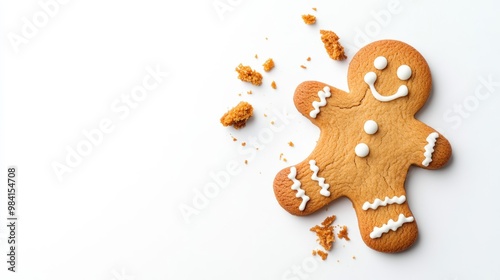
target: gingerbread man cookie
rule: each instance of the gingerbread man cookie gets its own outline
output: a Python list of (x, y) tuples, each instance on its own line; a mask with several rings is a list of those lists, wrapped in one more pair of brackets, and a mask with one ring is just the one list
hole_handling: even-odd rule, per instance
[(348, 78), (349, 93), (317, 81), (304, 82), (298, 86), (294, 95), (294, 102), (297, 109), (322, 131), (315, 149), (303, 162), (279, 171), (274, 182), (274, 190), (277, 200), (284, 209), (295, 215), (307, 215), (317, 211), (339, 197), (345, 196), (350, 199), (356, 212), (362, 238), (369, 247), (382, 252), (398, 252), (406, 249), (414, 243), (418, 233), (417, 224), (406, 199), (405, 180), (409, 167), (413, 165), (427, 169), (441, 168), (451, 156), (451, 147), (447, 139), (434, 129), (417, 120), (414, 116), (427, 100), (431, 89), (431, 73), (423, 56), (411, 46), (399, 41), (384, 40), (372, 43), (361, 49), (353, 58), (349, 65)]

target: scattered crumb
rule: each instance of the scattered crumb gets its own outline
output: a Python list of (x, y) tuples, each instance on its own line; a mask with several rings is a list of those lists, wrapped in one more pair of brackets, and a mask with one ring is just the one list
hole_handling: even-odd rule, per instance
[(262, 83), (262, 79), (263, 79), (262, 75), (258, 72), (254, 70), (249, 66), (245, 66), (241, 64), (240, 63), (236, 69), (235, 69), (238, 73), (238, 78), (243, 81), (246, 82), (250, 82), (254, 85), (256, 85), (260, 86)]
[(329, 254), (321, 250), (318, 250), (317, 253), (321, 258), (323, 261), (327, 259), (328, 255)]
[(267, 117), (267, 114), (264, 114), (264, 117)]
[(321, 250), (313, 250), (312, 253), (313, 256), (319, 255), (323, 261), (327, 259), (328, 255), (329, 254)]
[(276, 123), (273, 121), (271, 121), (270, 124), (273, 125)]
[(291, 141), (287, 144), (291, 147), (294, 147), (294, 143)]
[(232, 138), (235, 143), (238, 139), (231, 135)]
[(248, 92), (246, 93), (250, 95), (253, 94), (252, 90), (248, 90), (250, 91), (246, 91)]
[(332, 247), (333, 243), (335, 242), (335, 238), (332, 225), (337, 216), (333, 215), (331, 216), (326, 218), (321, 224), (322, 225), (317, 225), (311, 228), (310, 227), (310, 231), (315, 232), (318, 238), (317, 240), (322, 247), (326, 250), (329, 251)]
[(265, 40), (268, 40), (268, 37), (265, 37)]
[(254, 57), (256, 58), (254, 59), (258, 59), (258, 55), (256, 53)]
[(352, 256), (352, 259), (355, 260), (356, 260), (356, 256)]
[[(241, 144), (242, 146), (246, 146), (246, 142), (242, 142)], [(340, 238), (340, 237), (339, 236), (339, 238)]]
[(220, 122), (225, 126), (232, 126), (236, 129), (243, 128), (246, 124), (247, 120), (251, 117), (253, 113), (253, 109), (252, 105), (247, 102), (241, 101), (238, 105), (231, 109), (227, 112), (221, 117)]
[(332, 31), (324, 30), (320, 30), (321, 38), (321, 39), (328, 54), (332, 59), (337, 60), (343, 60), (347, 58), (344, 52), (344, 48), (343, 47), (339, 42), (339, 37)]
[(272, 58), (268, 58), (270, 59), (267, 59), (263, 65), (264, 69), (264, 71), (268, 72), (272, 70), (275, 66), (275, 64)]
[(248, 160), (246, 160), (243, 162), (247, 165), (248, 164)]
[(337, 263), (340, 263), (340, 261), (341, 260), (337, 259)]
[(348, 236), (348, 231), (347, 226), (344, 225), (339, 232), (337, 236), (338, 236), (339, 239), (344, 239), (348, 241), (351, 239)]
[(279, 158), (281, 158), (279, 159), (285, 162), (287, 162), (287, 159), (285, 158), (283, 153), (281, 153)]
[(308, 14), (306, 15), (302, 15), (302, 18), (305, 24), (311, 25), (315, 23), (316, 23), (316, 17), (314, 15)]
[(315, 7), (311, 8), (315, 11), (317, 11), (317, 8)]
[(311, 61), (311, 57), (309, 57), (305, 60), (310, 61)]
[(304, 65), (300, 65), (301, 68), (306, 69), (308, 68)]
[(277, 87), (277, 86), (274, 80), (273, 82), (272, 80), (271, 87), (274, 89), (278, 88)]

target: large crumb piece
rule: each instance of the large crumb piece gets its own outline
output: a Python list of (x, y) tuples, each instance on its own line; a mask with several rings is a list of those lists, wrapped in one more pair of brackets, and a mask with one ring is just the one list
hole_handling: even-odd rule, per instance
[(334, 230), (332, 225), (337, 216), (332, 215), (332, 216), (326, 218), (321, 224), (322, 225), (317, 225), (311, 228), (310, 231), (315, 232), (318, 238), (319, 239), (317, 239), (319, 243), (324, 249), (328, 251), (332, 248), (333, 242), (335, 242), (335, 239)]
[(251, 84), (260, 86), (262, 83), (262, 79), (263, 79), (262, 75), (258, 72), (254, 70), (249, 66), (245, 66), (241, 64), (240, 63), (236, 69), (235, 69), (238, 73), (238, 78), (243, 81), (253, 83)]
[(227, 112), (221, 117), (220, 122), (225, 126), (232, 126), (237, 129), (243, 128), (246, 124), (247, 120), (251, 117), (253, 113), (253, 109), (252, 105), (246, 102), (241, 101), (238, 105), (231, 109)]
[(311, 25), (315, 23), (316, 21), (316, 17), (314, 15), (308, 14), (306, 15), (302, 15), (302, 18), (304, 22), (305, 23), (309, 25)]
[(339, 42), (339, 37), (332, 31), (324, 30), (320, 30), (321, 38), (321, 39), (328, 54), (332, 59), (337, 60), (343, 60), (347, 58), (344, 52), (344, 48), (343, 47)]
[(274, 68), (275, 64), (272, 58), (268, 58), (270, 59), (267, 59), (263, 65), (264, 69), (264, 71), (268, 72), (272, 70)]
[(348, 241), (350, 240), (349, 236), (348, 235), (348, 231), (347, 226), (344, 225), (337, 235), (339, 239), (344, 239)]

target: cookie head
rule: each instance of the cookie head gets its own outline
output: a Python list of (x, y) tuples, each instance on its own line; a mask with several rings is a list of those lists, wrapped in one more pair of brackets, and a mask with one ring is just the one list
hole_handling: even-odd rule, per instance
[(372, 43), (361, 49), (354, 57), (349, 67), (348, 79), (350, 92), (361, 92), (365, 93), (365, 98), (371, 102), (378, 102), (392, 104), (396, 103), (398, 107), (411, 114), (416, 113), (425, 103), (429, 95), (431, 87), (431, 76), (429, 68), (426, 61), (420, 53), (412, 47), (402, 42), (393, 40), (385, 40)]

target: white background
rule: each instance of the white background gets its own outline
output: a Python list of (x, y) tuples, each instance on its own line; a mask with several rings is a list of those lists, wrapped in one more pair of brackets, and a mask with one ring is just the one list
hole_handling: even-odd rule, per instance
[[(449, 1), (272, 1), (223, 0), (185, 1), (71, 1), (51, 7), (52, 15), (44, 22), (42, 4), (51, 1), (0, 1), (0, 137), (1, 141), (0, 244), (0, 279), (100, 279), (104, 280), (187, 279), (472, 279), (496, 279), (500, 278), (498, 225), (500, 114), (500, 69), (499, 5), (492, 1), (476, 1), (466, 4)], [(382, 254), (367, 248), (360, 238), (355, 213), (347, 199), (338, 200), (324, 210), (307, 217), (294, 217), (283, 210), (274, 198), (272, 183), (276, 172), (303, 159), (312, 151), (320, 131), (297, 112), (291, 99), (296, 85), (305, 80), (318, 80), (346, 90), (347, 65), (360, 44), (387, 38), (405, 41), (420, 51), (430, 64), (434, 83), (432, 97), (417, 117), (449, 138), (455, 154), (447, 167), (433, 172), (412, 167), (406, 180), (408, 199), (420, 227), (419, 241), (409, 250), (398, 254)], [(6, 174), (10, 164), (18, 167), (18, 273), (7, 272)], [(329, 215), (337, 215), (336, 225), (348, 225), (351, 241), (338, 240), (326, 262), (311, 257), (311, 251), (318, 248), (315, 235), (308, 230)], [(53, 164), (67, 164), (68, 151), (87, 141), (83, 131), (94, 131), (104, 119), (113, 127), (59, 180)], [(170, 73), (126, 114), (115, 109), (148, 76), (148, 68)], [(254, 105), (255, 115), (243, 130), (221, 127), (219, 116), (243, 99)], [(264, 83), (260, 88), (237, 80), (234, 69), (240, 62), (258, 69), (269, 56), (277, 62), (274, 70), (264, 74)], [(320, 40), (319, 29), (335, 30), (348, 50), (348, 60), (340, 63), (329, 59)], [(216, 176), (226, 186), (195, 210), (192, 200), (214, 183)], [(301, 14), (312, 13), (319, 18), (315, 26), (304, 25)], [(25, 37), (22, 32), (28, 21), (40, 25)], [(195, 214), (183, 216), (180, 207), (193, 207)], [(227, 164), (237, 172), (225, 177)], [(279, 89), (275, 90), (269, 86), (274, 79)], [(484, 80), (493, 82), (488, 91)], [(280, 161), (281, 152), (288, 162)]]

